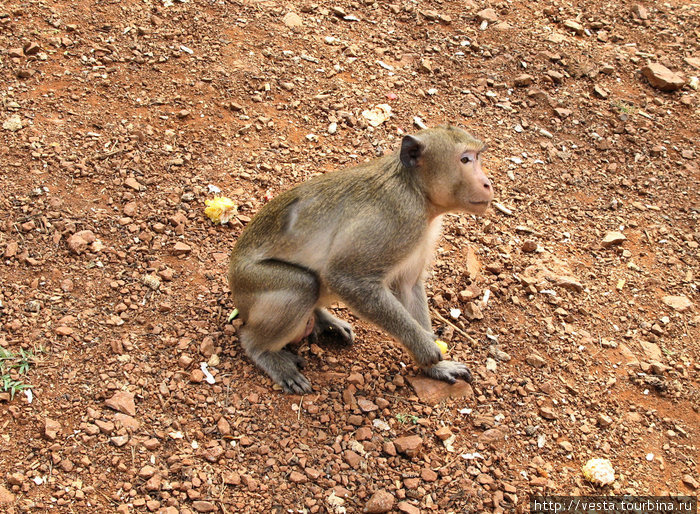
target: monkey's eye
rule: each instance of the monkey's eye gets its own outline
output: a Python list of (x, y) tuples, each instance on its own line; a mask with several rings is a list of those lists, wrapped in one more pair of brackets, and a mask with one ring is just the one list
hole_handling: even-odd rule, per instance
[(472, 160), (469, 156), (464, 156), (461, 158), (461, 162), (465, 164), (466, 164), (473, 161)]

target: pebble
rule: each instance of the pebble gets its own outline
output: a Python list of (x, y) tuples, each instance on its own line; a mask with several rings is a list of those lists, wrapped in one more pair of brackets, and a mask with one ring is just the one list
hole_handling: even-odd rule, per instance
[(182, 242), (177, 241), (173, 247), (172, 251), (173, 255), (185, 255), (190, 253), (192, 249), (190, 246)]
[(492, 24), (498, 21), (498, 15), (494, 9), (490, 8), (486, 8), (478, 12), (476, 16), (478, 21), (481, 22), (485, 21)]
[(61, 424), (57, 421), (50, 418), (45, 418), (42, 433), (45, 438), (51, 441), (55, 440), (61, 430)]
[(302, 19), (299, 15), (294, 12), (288, 12), (283, 18), (283, 22), (288, 28), (295, 29), (302, 27), (303, 23)]
[(15, 495), (4, 487), (0, 485), (0, 505), (7, 505), (11, 504), (15, 502)]
[(106, 406), (115, 410), (131, 416), (136, 416), (136, 409), (134, 399), (134, 394), (126, 391), (117, 391), (112, 397), (105, 401)]
[(502, 350), (496, 345), (491, 345), (489, 348), (489, 354), (496, 359), (505, 362), (511, 361), (511, 356), (506, 352)]
[(405, 514), (420, 514), (420, 510), (417, 506), (412, 505), (407, 501), (403, 501), (398, 503), (397, 508), (399, 511)]
[(448, 398), (454, 399), (467, 398), (473, 397), (473, 390), (469, 383), (462, 380), (457, 380), (453, 385), (443, 381), (433, 379), (420, 375), (421, 376), (407, 377), (408, 381), (415, 391), (419, 399), (423, 402), (430, 405), (435, 405)]
[(540, 368), (546, 366), (546, 360), (538, 354), (532, 353), (526, 357), (526, 362), (532, 366), (536, 368)]
[(407, 455), (409, 457), (413, 457), (417, 455), (423, 445), (423, 441), (421, 437), (417, 435), (407, 436), (398, 438), (393, 441), (395, 447), (397, 452)]
[(379, 514), (388, 512), (392, 510), (396, 500), (394, 496), (386, 490), (380, 489), (372, 495), (365, 505), (364, 512), (370, 514)]
[(693, 307), (693, 302), (687, 297), (683, 295), (677, 296), (670, 295), (662, 297), (662, 300), (666, 305), (679, 312), (685, 312)]
[(140, 183), (133, 177), (129, 177), (124, 181), (124, 185), (125, 185), (135, 191), (141, 191), (145, 189), (145, 186), (144, 186)]
[(557, 418), (556, 414), (553, 408), (548, 406), (544, 406), (539, 409), (539, 412), (540, 416), (544, 418), (549, 420), (553, 420)]
[(208, 501), (201, 500), (197, 500), (192, 502), (192, 507), (195, 511), (204, 513), (217, 511), (217, 507), (215, 503)]
[(694, 490), (696, 490), (700, 489), (700, 483), (694, 478), (689, 474), (683, 474), (682, 479), (683, 483), (689, 487)]
[(662, 91), (674, 91), (682, 88), (685, 84), (685, 79), (679, 74), (673, 72), (664, 66), (658, 63), (652, 63), (642, 68), (641, 73), (649, 82), (651, 86)]
[(564, 21), (563, 25), (568, 29), (579, 35), (579, 36), (584, 34), (584, 29), (582, 25), (576, 21), (575, 20), (571, 20), (569, 19)]
[(534, 77), (528, 74), (521, 74), (514, 79), (514, 85), (517, 87), (526, 87), (532, 85), (534, 82)]
[(3, 124), (3, 129), (12, 132), (18, 131), (23, 128), (23, 124), (21, 119), (19, 115), (11, 115)]
[(620, 232), (611, 231), (613, 232), (607, 232), (602, 240), (601, 245), (605, 248), (610, 247), (614, 245), (619, 245), (628, 238)]

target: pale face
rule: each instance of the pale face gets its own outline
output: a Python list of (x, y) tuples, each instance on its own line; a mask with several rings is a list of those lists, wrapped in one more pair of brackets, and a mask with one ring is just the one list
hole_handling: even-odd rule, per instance
[(461, 208), (471, 213), (478, 214), (483, 214), (487, 209), (494, 197), (493, 190), (490, 181), (482, 169), (482, 151), (466, 150), (459, 155), (460, 166), (459, 167), (462, 179), (460, 186), (459, 184), (458, 202)]

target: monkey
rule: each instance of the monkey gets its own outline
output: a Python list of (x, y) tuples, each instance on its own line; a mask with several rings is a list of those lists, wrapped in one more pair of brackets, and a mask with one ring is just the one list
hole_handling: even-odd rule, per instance
[(464, 212), (483, 215), (493, 199), (492, 183), (482, 170), (482, 155), (487, 146), (462, 129), (452, 126), (439, 126), (403, 136), (399, 149), (380, 158), (352, 167), (319, 175), (280, 194), (264, 205), (243, 230), (230, 254), (228, 280), (233, 300), (243, 324), (239, 329), (239, 340), (248, 357), (288, 393), (303, 394), (311, 391), (311, 384), (300, 370), (305, 364), (304, 359), (284, 347), (305, 338), (329, 334), (344, 343), (351, 343), (355, 336), (350, 324), (331, 315), (325, 308), (339, 300), (360, 318), (372, 323), (402, 343), (425, 374), (430, 377), (452, 383), (461, 378), (471, 382), (472, 376), (467, 366), (456, 361), (444, 360), (432, 329), (424, 283), (425, 275), (441, 230), (443, 215), (448, 212)]

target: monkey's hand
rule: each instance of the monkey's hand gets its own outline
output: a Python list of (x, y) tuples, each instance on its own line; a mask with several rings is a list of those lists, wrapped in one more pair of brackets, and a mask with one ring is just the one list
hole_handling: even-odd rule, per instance
[(422, 368), (424, 373), (429, 377), (447, 382), (451, 384), (455, 383), (458, 378), (462, 378), (471, 384), (473, 378), (470, 371), (466, 365), (455, 361), (442, 361), (430, 366)]
[(425, 335), (418, 344), (407, 342), (406, 346), (408, 347), (417, 363), (424, 369), (440, 363), (443, 359), (443, 355), (439, 347), (436, 343), (436, 338), (432, 333), (425, 331)]

